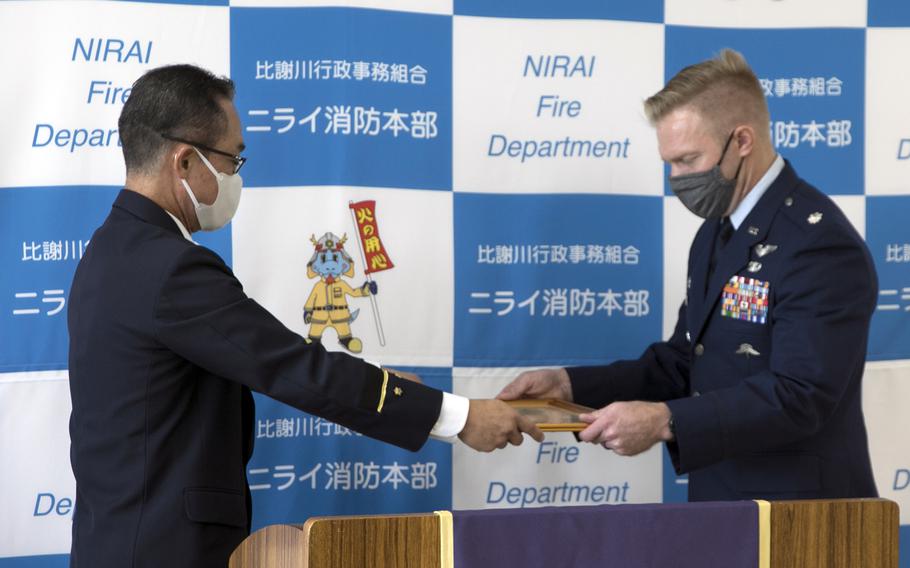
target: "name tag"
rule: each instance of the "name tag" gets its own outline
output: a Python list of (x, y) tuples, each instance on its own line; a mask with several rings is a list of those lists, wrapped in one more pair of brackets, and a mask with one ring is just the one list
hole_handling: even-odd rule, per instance
[(724, 287), (721, 308), (721, 316), (754, 323), (765, 324), (767, 320), (770, 283), (752, 278), (741, 276), (733, 276)]

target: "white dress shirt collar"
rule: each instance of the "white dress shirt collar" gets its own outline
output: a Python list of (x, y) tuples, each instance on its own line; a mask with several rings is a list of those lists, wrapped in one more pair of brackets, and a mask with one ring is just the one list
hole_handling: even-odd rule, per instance
[(164, 210), (167, 214), (176, 224), (181, 233), (185, 239), (196, 244), (191, 237), (191, 235), (179, 219), (174, 215), (169, 212), (170, 211)]
[(769, 169), (746, 196), (733, 213), (729, 217), (734, 230), (739, 228), (742, 223), (757, 203), (762, 196), (777, 178), (785, 165), (783, 158), (778, 154)]

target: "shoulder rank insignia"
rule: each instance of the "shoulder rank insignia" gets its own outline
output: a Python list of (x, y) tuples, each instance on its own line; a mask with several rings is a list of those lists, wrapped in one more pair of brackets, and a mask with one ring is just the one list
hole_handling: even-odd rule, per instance
[(823, 216), (824, 215), (820, 212), (815, 212), (811, 214), (810, 214), (807, 220), (810, 224), (816, 224), (822, 220)]

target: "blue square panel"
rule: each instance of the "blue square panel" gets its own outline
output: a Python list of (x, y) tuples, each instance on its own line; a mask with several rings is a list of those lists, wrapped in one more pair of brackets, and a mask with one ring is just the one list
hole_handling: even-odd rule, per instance
[(666, 34), (666, 75), (667, 81), (684, 67), (714, 57), (722, 48), (729, 47), (743, 54), (762, 84), (771, 114), (770, 134), (777, 151), (792, 162), (799, 175), (828, 194), (863, 194), (864, 180), (864, 131), (865, 29), (720, 29), (668, 26)]
[[(343, 427), (257, 394), (256, 399), (255, 451), (246, 471), (253, 498), (253, 530), (275, 523), (302, 523), (310, 516), (349, 514), (389, 514), (450, 509), (451, 505), (451, 444), (431, 439), (416, 453), (372, 440)], [(398, 368), (403, 371), (418, 373), (428, 386), (451, 391), (452, 368)]]
[(664, 12), (664, 0), (640, 0), (636, 2), (621, 0), (606, 0), (595, 2), (588, 0), (566, 0), (559, 2), (553, 2), (549, 0), (454, 0), (455, 15), (493, 16), (498, 17), (563, 19), (604, 19), (651, 22), (663, 22)]
[(68, 340), (66, 303), (75, 270), (90, 242), (93, 232), (104, 221), (119, 187), (104, 187), (71, 186), (0, 189), (0, 240), (6, 244), (0, 257), (0, 308), (0, 371), (50, 370), (67, 368)]
[(452, 16), (341, 8), (231, 8), (231, 74), (237, 86), (236, 104), (241, 118), (250, 163), (243, 171), (248, 186), (320, 185), (352, 185), (451, 190), (452, 180)]
[(868, 11), (868, 25), (876, 27), (910, 27), (910, 3), (905, 0), (869, 0)]
[(586, 195), (517, 195), (456, 193), (454, 202), (455, 242), (455, 366), (480, 367), (597, 364), (620, 358), (637, 357), (648, 343), (660, 339), (663, 291), (662, 197)]
[(16, 557), (0, 558), (0, 568), (66, 568), (70, 567), (69, 554), (61, 555), (44, 555), (38, 556)]
[[(103, 223), (120, 188), (115, 186), (68, 186), (0, 189), (0, 238), (8, 245), (0, 257), (0, 264), (6, 268), (0, 272), (0, 334), (0, 371), (50, 370), (66, 368), (68, 359), (67, 302), (72, 279), (78, 264), (90, 243), (93, 232)], [(212, 248), (226, 260), (230, 262), (230, 233), (228, 228), (209, 234), (197, 233), (194, 237), (199, 243)]]
[(870, 360), (910, 359), (910, 234), (907, 230), (907, 220), (910, 215), (910, 196), (874, 196), (866, 198), (866, 240), (874, 260), (879, 282), (879, 291), (877, 308), (873, 317), (868, 347)]
[(688, 474), (677, 475), (665, 444), (662, 449), (663, 495), (662, 502), (667, 503), (683, 503), (688, 501)]

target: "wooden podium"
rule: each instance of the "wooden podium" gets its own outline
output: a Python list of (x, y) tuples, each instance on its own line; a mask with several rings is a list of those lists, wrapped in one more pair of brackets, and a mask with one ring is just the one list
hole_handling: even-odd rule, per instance
[[(440, 518), (434, 513), (408, 515), (319, 517), (310, 519), (302, 525), (275, 525), (264, 528), (251, 535), (235, 550), (230, 559), (229, 568), (265, 568), (360, 567), (381, 568), (404, 567), (441, 568)], [(770, 567), (775, 568), (898, 568), (898, 504), (885, 499), (861, 499), (857, 500), (771, 501), (770, 528)]]

